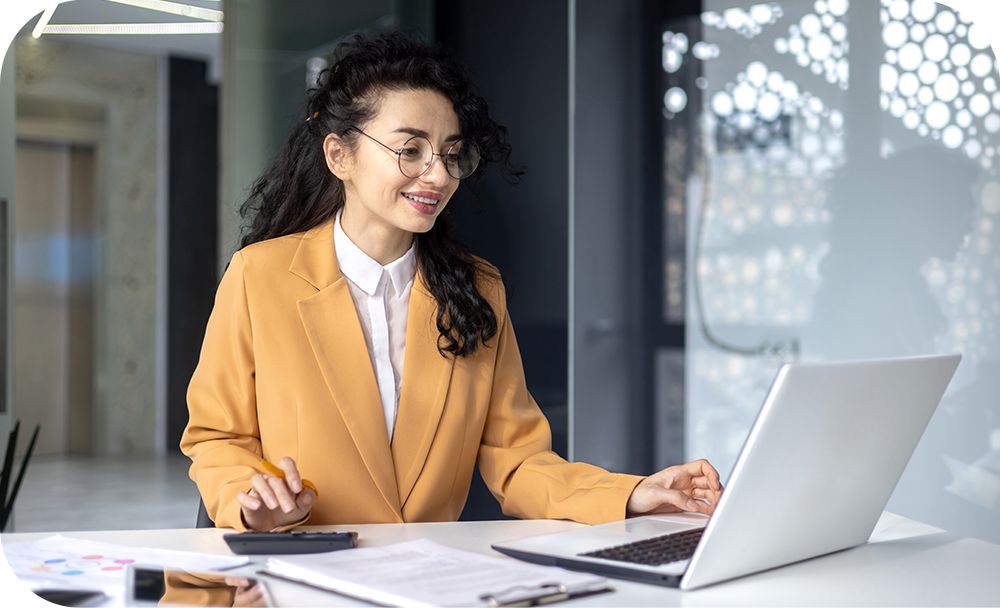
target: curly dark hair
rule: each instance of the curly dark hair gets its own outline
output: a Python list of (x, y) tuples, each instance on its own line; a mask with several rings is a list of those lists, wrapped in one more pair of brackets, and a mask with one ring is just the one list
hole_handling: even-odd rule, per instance
[[(515, 178), (521, 174), (510, 166), (511, 151), (505, 128), (491, 119), (486, 101), (476, 92), (465, 69), (444, 49), (426, 44), (400, 32), (366, 35), (356, 34), (336, 46), (330, 66), (320, 74), (315, 88), (308, 90), (304, 115), (292, 128), (278, 156), (253, 185), (239, 212), (245, 221), (241, 247), (264, 240), (308, 230), (332, 218), (344, 205), (344, 184), (328, 170), (322, 145), (327, 134), (336, 134), (348, 147), (356, 146), (359, 133), (355, 127), (364, 125), (375, 116), (384, 92), (415, 89), (438, 91), (452, 103), (463, 137), (475, 142), (481, 151), (480, 169), (468, 179), (479, 179), (483, 167), (496, 163), (506, 175)], [(493, 309), (475, 286), (479, 276), (498, 278), (497, 270), (473, 257), (452, 235), (445, 214), (440, 215), (431, 231), (416, 234), (418, 268), (438, 305), (436, 322), (439, 333), (438, 348), (442, 355), (467, 356), (497, 333), (497, 320)]]

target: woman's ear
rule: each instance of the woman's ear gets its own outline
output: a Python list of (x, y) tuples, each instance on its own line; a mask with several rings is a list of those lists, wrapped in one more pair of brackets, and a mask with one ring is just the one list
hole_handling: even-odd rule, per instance
[(351, 156), (350, 151), (344, 141), (337, 134), (331, 133), (325, 137), (323, 144), (324, 154), (327, 166), (331, 173), (342, 181), (346, 181), (349, 176), (351, 165)]

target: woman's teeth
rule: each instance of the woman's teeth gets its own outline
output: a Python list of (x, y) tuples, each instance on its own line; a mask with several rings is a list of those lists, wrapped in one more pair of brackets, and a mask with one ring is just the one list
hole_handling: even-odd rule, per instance
[(403, 193), (403, 196), (410, 199), (423, 204), (431, 205), (435, 205), (439, 202), (434, 199), (412, 195), (407, 193)]

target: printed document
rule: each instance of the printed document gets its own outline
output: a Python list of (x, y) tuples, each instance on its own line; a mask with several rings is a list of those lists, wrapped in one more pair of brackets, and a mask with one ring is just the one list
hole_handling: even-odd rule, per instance
[(489, 605), (492, 597), (499, 605), (542, 596), (574, 595), (607, 589), (607, 579), (594, 575), (571, 572), (560, 568), (530, 564), (503, 557), (496, 557), (455, 549), (426, 540), (420, 540), (379, 547), (362, 548), (321, 554), (269, 558), (266, 571), (280, 577), (295, 580), (350, 596), (379, 603), (407, 607)]

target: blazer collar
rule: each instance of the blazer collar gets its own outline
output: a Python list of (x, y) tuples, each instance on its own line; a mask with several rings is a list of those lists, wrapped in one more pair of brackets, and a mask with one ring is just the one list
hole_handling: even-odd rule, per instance
[(297, 301), (298, 312), (321, 374), (371, 477), (383, 496), (387, 507), (398, 521), (403, 521), (392, 455), (379, 393), (362, 329), (346, 280), (337, 265), (333, 237), (332, 220), (303, 233), (289, 270), (315, 287), (318, 292)]
[(391, 448), (401, 505), (405, 505), (423, 469), (445, 407), (455, 362), (453, 355), (443, 356), (437, 349), (439, 334), (436, 324), (437, 302), (431, 294), (421, 273), (417, 272), (409, 302), (403, 372), (398, 409)]
[(393, 290), (398, 296), (413, 281), (416, 267), (416, 244), (415, 239), (407, 251), (397, 259), (384, 266), (370, 257), (350, 239), (344, 231), (340, 221), (341, 216), (339, 212), (334, 221), (334, 245), (338, 265), (344, 275), (369, 296), (374, 296), (382, 280), (383, 274), (387, 276)]
[(337, 263), (334, 246), (334, 227), (332, 219), (303, 234), (289, 270), (315, 287), (318, 293), (298, 301), (299, 314), (323, 377), (371, 476), (396, 516), (402, 520), (402, 508), (422, 471), (444, 410), (455, 362), (454, 357), (441, 355), (437, 349), (439, 333), (436, 326), (437, 304), (421, 273), (417, 271), (409, 301), (403, 374), (399, 404), (391, 447), (370, 357), (358, 355), (367, 352), (367, 347), (346, 280)]
[(337, 262), (334, 247), (334, 240), (333, 217), (323, 223), (309, 230), (302, 234), (299, 245), (293, 257), (289, 271), (305, 280), (318, 290), (322, 290), (341, 279), (343, 275)]

